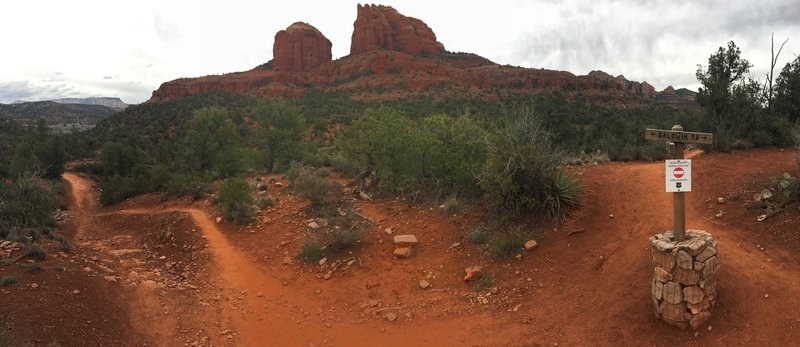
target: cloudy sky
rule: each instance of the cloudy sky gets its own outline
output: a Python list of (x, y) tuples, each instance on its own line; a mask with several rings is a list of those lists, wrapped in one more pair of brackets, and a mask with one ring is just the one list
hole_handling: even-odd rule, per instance
[[(248, 70), (271, 59), (274, 34), (296, 21), (304, 21), (315, 26), (333, 42), (333, 59), (348, 55), (357, 2), (333, 0), (307, 1), (164, 1), (148, 0), (126, 1), (60, 1), (3, 1), (0, 5), (0, 104), (22, 99), (28, 101), (67, 97), (118, 96), (128, 103), (144, 102), (161, 83), (173, 79)], [(479, 1), (385, 1), (380, 4), (391, 5), (403, 14), (421, 19), (429, 25), (448, 50), (475, 53), (501, 64), (569, 71), (581, 75), (597, 69), (633, 80), (647, 81), (659, 90), (669, 85), (696, 89), (695, 70), (719, 47), (732, 40), (741, 48), (744, 57), (753, 64), (752, 77), (763, 81), (770, 62), (770, 36), (774, 32), (776, 45), (789, 38), (778, 63), (779, 69), (800, 54), (800, 2), (796, 0), (741, 1), (737, 0), (671, 1), (642, 0), (596, 1), (583, 0)]]

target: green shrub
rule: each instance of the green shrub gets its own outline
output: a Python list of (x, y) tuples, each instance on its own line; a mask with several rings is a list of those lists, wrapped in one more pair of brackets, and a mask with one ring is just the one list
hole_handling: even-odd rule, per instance
[(517, 253), (523, 250), (525, 239), (519, 232), (513, 232), (509, 234), (502, 237), (495, 241), (493, 245), (491, 250), (493, 254), (499, 258), (507, 258), (511, 257), (515, 253)]
[(444, 212), (451, 215), (456, 213), (462, 210), (463, 209), (463, 205), (462, 204), (455, 196), (452, 195), (446, 199), (443, 205), (444, 205)]
[(318, 243), (309, 241), (305, 243), (298, 252), (296, 257), (310, 263), (316, 263), (324, 257), (324, 253), (321, 247)]
[(312, 202), (313, 206), (320, 206), (334, 204), (342, 200), (341, 188), (337, 183), (325, 178), (328, 174), (326, 170), (322, 169), (316, 169), (306, 166), (300, 166), (292, 169), (291, 173), (287, 172), (288, 177), (292, 183), (293, 189), (299, 196)]
[(488, 272), (484, 271), (481, 276), (480, 279), (477, 280), (475, 284), (475, 291), (480, 291), (488, 289), (492, 287), (494, 283), (494, 280), (492, 275)]
[(246, 224), (252, 221), (258, 210), (254, 205), (254, 200), (251, 194), (249, 185), (241, 179), (237, 178), (230, 178), (220, 186), (216, 203), (221, 209), (226, 220), (231, 221), (237, 224)]
[(40, 245), (36, 244), (32, 245), (29, 245), (25, 253), (25, 257), (30, 257), (35, 259), (44, 260), (47, 258), (46, 252), (44, 250)]
[(539, 115), (525, 111), (515, 115), (488, 139), (489, 157), (481, 177), (481, 184), (488, 198), (504, 222), (510, 222), (524, 215), (533, 214), (552, 218), (567, 215), (570, 209), (576, 205), (567, 194), (573, 194), (577, 188), (577, 184), (569, 184), (574, 180), (574, 176), (566, 176), (558, 169), (562, 160), (561, 153), (553, 147), (549, 135), (542, 126)]
[(487, 241), (489, 236), (489, 232), (485, 229), (483, 228), (477, 228), (473, 230), (468, 234), (468, 239), (474, 244), (483, 244)]
[(2, 283), (1, 281), (2, 286), (9, 286), (16, 285), (18, 282), (16, 277), (14, 276), (9, 275), (4, 277), (3, 276)]
[(6, 258), (4, 259), (0, 259), (0, 267), (6, 266), (11, 264), (15, 263), (15, 259), (13, 258)]
[(257, 198), (255, 204), (260, 208), (270, 207), (274, 205), (274, 201), (273, 197), (268, 195), (268, 196), (261, 197)]
[(326, 250), (334, 254), (342, 252), (352, 248), (358, 244), (363, 234), (363, 231), (359, 229), (353, 229), (353, 230), (341, 228), (340, 229), (336, 229), (326, 236)]
[(37, 263), (26, 263), (28, 264), (23, 264), (22, 267), (24, 268), (29, 272), (33, 273), (40, 272), (44, 270), (41, 264)]

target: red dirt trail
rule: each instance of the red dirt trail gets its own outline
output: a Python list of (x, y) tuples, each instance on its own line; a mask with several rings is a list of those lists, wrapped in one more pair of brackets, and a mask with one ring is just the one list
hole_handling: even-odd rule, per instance
[[(650, 305), (651, 266), (647, 238), (672, 228), (672, 196), (664, 191), (663, 163), (615, 163), (574, 168), (584, 186), (583, 205), (567, 223), (539, 228), (539, 247), (519, 260), (499, 260), (463, 237), (480, 223), (481, 210), (466, 211), (463, 215), (450, 216), (429, 207), (412, 206), (400, 201), (358, 202), (361, 212), (381, 224), (368, 232), (352, 256), (360, 261), (325, 281), (323, 269), (300, 263), (283, 264), (280, 259), (297, 251), (306, 233), (301, 201), (282, 189), (270, 188), (270, 193), (282, 200), (269, 221), (245, 228), (213, 221), (216, 212), (208, 206), (183, 200), (162, 203), (153, 195), (135, 199), (116, 207), (96, 209), (96, 195), (89, 180), (71, 172), (64, 175), (75, 197), (73, 211), (80, 216), (79, 239), (91, 230), (121, 237), (142, 232), (135, 224), (159, 216), (188, 215), (200, 234), (193, 234), (194, 227), (185, 226), (186, 237), (207, 242), (209, 254), (193, 247), (190, 255), (208, 259), (205, 269), (195, 272), (205, 278), (190, 292), (194, 300), (175, 300), (168, 288), (148, 292), (139, 290), (140, 302), (153, 301), (150, 309), (131, 308), (128, 313), (149, 345), (188, 345), (195, 338), (169, 327), (150, 333), (146, 327), (164, 324), (151, 314), (165, 307), (181, 314), (179, 323), (208, 335), (207, 344), (253, 346), (404, 346), (413, 345), (522, 346), (711, 345), (787, 346), (800, 344), (800, 212), (786, 210), (759, 224), (754, 211), (746, 210), (744, 203), (767, 179), (786, 171), (798, 173), (794, 160), (798, 150), (761, 150), (742, 153), (701, 155), (693, 159), (693, 191), (687, 194), (687, 228), (707, 230), (718, 240), (720, 255), (719, 296), (710, 321), (697, 332), (678, 330), (655, 320)], [(382, 229), (391, 226), (398, 233), (415, 233), (422, 243), (412, 259), (393, 259), (389, 237)], [(492, 274), (494, 291), (477, 291), (461, 280), (465, 266), (480, 265)], [(427, 277), (435, 290), (422, 291), (416, 282)], [(387, 322), (385, 312), (397, 312), (399, 319)], [(476, 294), (489, 300), (487, 305), (475, 301)], [(191, 304), (199, 301), (212, 303), (208, 308)], [(727, 197), (727, 204), (717, 204), (716, 197)], [(722, 219), (713, 218), (718, 211), (726, 212)], [(114, 251), (114, 245), (105, 244), (105, 252)], [(218, 332), (228, 326), (235, 334)], [(177, 253), (164, 253), (171, 257), (188, 257)], [(570, 236), (567, 232), (577, 229), (586, 230)], [(115, 220), (126, 225), (111, 228)]]

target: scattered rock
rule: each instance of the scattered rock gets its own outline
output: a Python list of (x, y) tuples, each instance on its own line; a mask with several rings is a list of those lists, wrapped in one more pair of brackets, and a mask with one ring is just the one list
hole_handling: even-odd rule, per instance
[(103, 279), (109, 282), (117, 282), (117, 277), (115, 276), (104, 276)]
[(378, 280), (374, 278), (368, 280), (367, 281), (366, 285), (367, 289), (371, 289), (380, 286), (380, 284)]
[(398, 247), (412, 247), (418, 243), (418, 241), (415, 235), (408, 234), (406, 235), (398, 235), (394, 236), (394, 244)]
[(614, 218), (615, 218), (613, 214), (609, 214), (609, 217), (613, 219)]
[(384, 316), (387, 321), (393, 322), (398, 318), (396, 314), (392, 312), (389, 312)]
[(284, 184), (280, 182), (276, 182), (272, 185), (277, 188), (281, 188), (285, 185)]
[(725, 204), (726, 200), (722, 197), (718, 197), (717, 200), (718, 203), (721, 204)]
[(394, 255), (398, 258), (408, 258), (412, 256), (413, 252), (411, 247), (399, 247), (394, 250)]
[(391, 228), (387, 228), (383, 231), (388, 235), (392, 235), (393, 231)]
[(222, 223), (220, 222), (224, 219), (221, 217), (216, 217), (216, 223)]
[(712, 327), (710, 324), (707, 328), (707, 329), (709, 332), (712, 331)]
[(80, 290), (76, 290), (78, 289), (74, 290), (71, 292), (75, 295), (76, 295), (80, 294)]
[(321, 266), (322, 266), (326, 264), (327, 260), (326, 256), (325, 258), (320, 259), (318, 263), (320, 267)]
[(465, 269), (465, 274), (464, 281), (467, 282), (474, 280), (480, 279), (482, 276), (482, 268), (479, 266), (471, 266)]
[(537, 241), (533, 240), (529, 240), (524, 243), (524, 247), (525, 251), (530, 251), (536, 248), (538, 245)]
[(82, 269), (84, 270), (82, 271), (87, 272), (92, 272), (92, 269), (90, 267), (86, 267)]
[(323, 277), (325, 280), (329, 280), (331, 278), (332, 274), (331, 272), (327, 272)]
[(757, 217), (757, 221), (760, 222), (764, 221), (767, 217), (767, 215), (766, 214), (762, 214)]
[(286, 265), (291, 264), (292, 260), (291, 257), (286, 256), (284, 257), (283, 257), (282, 261), (284, 265)]
[(255, 295), (258, 297), (263, 297), (263, 293), (261, 292), (259, 292)]
[(724, 212), (720, 211), (719, 210), (719, 214), (718, 212), (715, 216), (715, 218), (719, 219), (723, 217), (724, 216)]
[(431, 286), (429, 282), (425, 280), (420, 280), (419, 283), (419, 287), (424, 290), (424, 289), (428, 289)]
[(318, 223), (314, 221), (311, 222), (307, 224), (309, 228), (314, 229), (319, 229), (320, 227)]
[(764, 298), (767, 299), (765, 298), (769, 298), (769, 294), (764, 294)]
[(363, 191), (362, 191), (358, 194), (361, 199), (366, 201), (370, 201), (373, 199), (368, 194)]
[(37, 283), (33, 283), (29, 286), (33, 289), (34, 289), (38, 287), (38, 284)]

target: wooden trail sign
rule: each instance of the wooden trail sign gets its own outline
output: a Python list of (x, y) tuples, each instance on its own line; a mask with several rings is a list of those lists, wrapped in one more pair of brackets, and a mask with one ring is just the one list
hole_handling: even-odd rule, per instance
[[(675, 151), (673, 159), (680, 160), (684, 159), (684, 143), (707, 144), (713, 144), (713, 134), (708, 133), (688, 132), (683, 132), (683, 127), (679, 125), (674, 125), (671, 130), (653, 129), (645, 129), (645, 140), (668, 141), (674, 142), (675, 146)], [(679, 242), (685, 240), (685, 200), (684, 191), (676, 191), (673, 194), (673, 211), (674, 223), (673, 228), (675, 241)], [(682, 170), (677, 174), (682, 174)]]
[(713, 135), (709, 133), (687, 132), (674, 130), (675, 126), (672, 130), (648, 129), (645, 130), (645, 140), (663, 140), (675, 142), (685, 143), (708, 144), (713, 144)]

